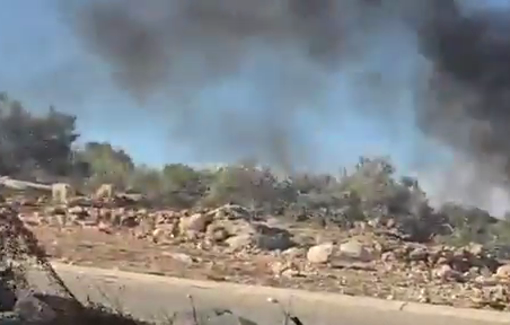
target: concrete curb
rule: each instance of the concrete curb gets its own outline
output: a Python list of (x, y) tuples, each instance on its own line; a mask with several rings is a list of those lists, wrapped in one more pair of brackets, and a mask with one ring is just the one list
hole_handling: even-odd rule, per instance
[(242, 295), (254, 295), (261, 296), (261, 299), (273, 298), (284, 301), (290, 297), (294, 300), (298, 299), (307, 303), (323, 303), (345, 307), (372, 309), (383, 311), (395, 311), (423, 315), (441, 316), (497, 323), (505, 323), (510, 324), (510, 313), (504, 312), (463, 308), (387, 300), (368, 297), (358, 297), (325, 292), (311, 292), (303, 290), (246, 285), (224, 282), (219, 282), (170, 277), (91, 267), (78, 266), (52, 262), (54, 269), (58, 272), (63, 272), (79, 274), (85, 274), (106, 278), (107, 280), (126, 279), (142, 282), (160, 283), (179, 287), (222, 292), (226, 291)]

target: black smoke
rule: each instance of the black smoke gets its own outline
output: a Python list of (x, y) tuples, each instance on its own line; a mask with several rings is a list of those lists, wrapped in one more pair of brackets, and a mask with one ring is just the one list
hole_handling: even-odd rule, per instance
[(418, 124), (427, 135), (437, 138), (458, 152), (475, 161), (479, 166), (479, 172), (484, 175), (491, 174), (494, 181), (508, 182), (510, 173), (510, 85), (510, 11), (501, 8), (495, 9), (470, 10), (463, 7), (461, 2), (449, 1), (431, 1), (428, 15), (419, 30), (420, 52), (433, 64), (433, 71), (428, 82), (428, 89), (417, 105)]
[[(310, 131), (295, 123), (296, 117), (304, 112), (321, 116), (320, 98), (334, 87), (333, 76), (340, 74), (354, 64), (362, 65), (361, 73), (369, 76), (356, 92), (377, 111), (381, 96), (389, 103), (398, 101), (400, 91), (384, 90), (384, 75), (372, 84), (373, 74), (364, 58), (382, 44), (391, 47), (397, 43), (416, 47), (411, 57), (429, 70), (406, 87), (415, 94), (416, 102), (412, 107), (417, 127), (425, 136), (439, 141), (478, 166), (480, 177), (491, 175), (491, 181), (507, 180), (510, 170), (510, 33), (509, 14), (487, 9), (469, 11), (463, 1), (445, 0), (344, 0), (156, 0), (152, 1), (116, 0), (106, 1), (93, 0), (85, 2), (65, 2), (73, 30), (91, 52), (99, 55), (111, 67), (116, 84), (142, 103), (158, 92), (180, 103), (170, 114), (175, 123), (180, 125), (180, 136), (201, 149), (214, 142), (214, 149), (223, 152), (235, 151), (268, 157), (288, 169), (300, 155), (313, 156), (313, 147), (306, 141)], [(254, 100), (243, 104), (224, 102), (208, 105), (200, 104), (194, 100), (203, 90), (237, 78), (249, 79), (255, 91)], [(205, 106), (217, 124), (214, 130), (191, 126), (204, 117)], [(387, 64), (399, 67), (399, 56)], [(351, 108), (338, 107), (337, 110), (358, 109), (355, 104)], [(387, 120), (389, 128), (394, 121)]]
[[(333, 86), (331, 77), (350, 61), (357, 60), (366, 45), (356, 41), (378, 29), (377, 24), (385, 24), (377, 6), (368, 1), (350, 3), (332, 0), (263, 0), (259, 1), (245, 0), (157, 0), (146, 2), (127, 0), (94, 1), (63, 1), (62, 8), (74, 33), (89, 51), (99, 56), (112, 69), (112, 78), (119, 87), (129, 93), (139, 103), (147, 105), (154, 96), (166, 97), (167, 102), (157, 104), (164, 107), (175, 137), (189, 144), (204, 155), (207, 150), (228, 154), (253, 156), (290, 170), (295, 161), (313, 157), (313, 147), (306, 138), (314, 130), (303, 130), (297, 121), (303, 115), (311, 112), (315, 115), (322, 111), (320, 101), (326, 91)], [(249, 84), (249, 98), (240, 103), (221, 99), (208, 98), (206, 103), (197, 101), (204, 91), (238, 81)]]

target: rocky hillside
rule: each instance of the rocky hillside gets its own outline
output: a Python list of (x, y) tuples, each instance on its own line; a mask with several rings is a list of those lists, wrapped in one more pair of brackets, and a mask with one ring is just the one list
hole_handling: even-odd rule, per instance
[[(510, 302), (507, 286), (510, 282), (510, 267), (495, 246), (472, 242), (463, 245), (450, 239), (455, 234), (434, 234), (440, 225), (430, 224), (412, 216), (405, 218), (385, 214), (350, 220), (318, 209), (308, 218), (268, 214), (235, 204), (229, 204), (214, 208), (197, 208), (185, 210), (162, 209), (114, 195), (101, 198), (73, 197), (64, 205), (56, 205), (42, 199), (12, 198), (2, 203), (5, 210), (16, 207), (22, 221), (37, 233), (49, 233), (52, 229), (58, 231), (52, 241), (65, 230), (70, 240), (79, 229), (88, 229), (103, 236), (122, 237), (122, 241), (147, 242), (146, 251), (164, 248), (162, 254), (186, 269), (185, 276), (193, 277), (194, 271), (208, 274), (207, 279), (340, 292), (345, 294), (366, 295), (387, 299), (406, 300), (482, 308), (507, 309)], [(80, 254), (80, 248), (59, 243), (58, 251), (69, 251), (64, 260), (71, 262)], [(89, 245), (88, 264), (100, 259), (101, 254)], [(415, 235), (425, 231), (429, 237)], [(491, 219), (490, 222), (504, 222)], [(431, 214), (435, 219), (440, 215)]]

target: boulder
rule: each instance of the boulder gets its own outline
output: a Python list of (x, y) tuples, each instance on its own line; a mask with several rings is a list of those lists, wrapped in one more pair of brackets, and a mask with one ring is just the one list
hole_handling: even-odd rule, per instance
[(334, 244), (330, 242), (331, 243), (325, 243), (311, 247), (308, 251), (307, 254), (307, 260), (312, 263), (316, 264), (320, 264), (329, 262), (331, 259), (335, 250), (335, 246)]
[(209, 214), (196, 213), (188, 217), (181, 217), (179, 227), (180, 227), (180, 231), (183, 235), (189, 231), (200, 232), (205, 232), (208, 226), (213, 220), (213, 215)]
[(65, 183), (55, 183), (51, 185), (52, 199), (53, 203), (58, 204), (67, 204), (69, 199), (72, 195), (72, 188), (69, 184)]
[(114, 185), (112, 184), (101, 184), (101, 185), (96, 191), (94, 197), (96, 199), (112, 199), (114, 195)]
[(339, 245), (339, 252), (341, 257), (363, 262), (371, 262), (374, 258), (373, 253), (366, 246), (360, 242), (356, 240), (350, 240), (346, 242)]

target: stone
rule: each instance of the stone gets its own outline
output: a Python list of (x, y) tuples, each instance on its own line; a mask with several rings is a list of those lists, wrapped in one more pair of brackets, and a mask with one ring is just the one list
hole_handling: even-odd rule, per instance
[(176, 230), (176, 226), (172, 224), (160, 224), (162, 225), (158, 225), (154, 230), (153, 229), (151, 235), (153, 240), (158, 241), (171, 238), (175, 236)]
[(453, 269), (450, 265), (446, 264), (442, 264), (444, 265), (440, 265), (435, 269), (433, 270), (433, 274), (435, 277), (440, 279), (444, 281), (448, 280), (452, 280), (459, 281), (463, 280), (463, 275), (459, 272)]
[(106, 223), (102, 221), (98, 223), (97, 228), (99, 231), (108, 234), (112, 234), (113, 232), (112, 227)]
[(390, 262), (395, 262), (397, 259), (394, 252), (390, 251), (388, 251), (381, 254), (381, 259), (382, 261), (387, 263)]
[(409, 254), (409, 258), (414, 261), (419, 261), (426, 260), (429, 254), (428, 249), (425, 247), (415, 247)]
[(249, 247), (253, 245), (255, 241), (253, 235), (249, 234), (241, 234), (243, 235), (239, 235), (231, 237), (230, 237), (225, 241), (229, 247), (233, 249), (234, 250), (244, 249)]
[(200, 232), (205, 232), (207, 227), (213, 220), (212, 215), (206, 214), (197, 213), (187, 217), (183, 217), (180, 221), (180, 225), (179, 223), (181, 233), (185, 233), (190, 230)]
[(510, 279), (510, 264), (506, 264), (498, 267), (498, 268), (496, 271), (496, 276), (500, 278), (509, 279)]
[(140, 223), (137, 217), (135, 216), (125, 216), (121, 218), (120, 225), (124, 227), (131, 228), (137, 227)]
[(300, 247), (291, 247), (291, 248), (284, 250), (282, 253), (283, 256), (288, 257), (292, 259), (298, 258), (306, 256), (307, 251), (304, 248)]
[(374, 257), (371, 251), (361, 243), (356, 240), (350, 240), (344, 243), (339, 246), (339, 250), (340, 256), (346, 258), (364, 262), (368, 262), (373, 261)]
[(484, 255), (485, 251), (483, 245), (474, 243), (471, 243), (467, 248), (468, 252), (473, 255), (479, 257)]
[(110, 199), (113, 197), (114, 193), (114, 185), (112, 184), (101, 184), (99, 188), (96, 190), (95, 195), (94, 194), (95, 199)]
[(213, 242), (222, 242), (226, 240), (229, 236), (229, 232), (223, 227), (222, 226), (218, 226), (210, 225), (207, 229), (206, 235), (209, 240)]
[(54, 204), (67, 204), (69, 198), (72, 194), (72, 189), (70, 185), (66, 183), (55, 183), (51, 185), (52, 199)]
[(307, 253), (307, 260), (312, 263), (316, 264), (320, 264), (329, 262), (331, 259), (335, 250), (335, 245), (332, 243), (322, 243), (324, 244), (317, 245), (310, 248)]
[(255, 236), (255, 246), (263, 250), (278, 250), (282, 251), (287, 249), (293, 246), (294, 244), (290, 238), (290, 237), (283, 233), (270, 235), (266, 234), (259, 234)]

